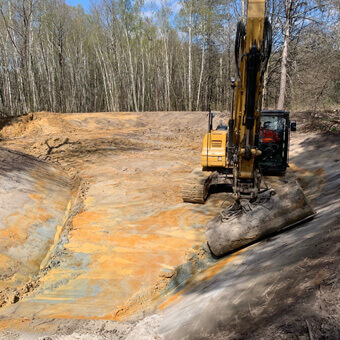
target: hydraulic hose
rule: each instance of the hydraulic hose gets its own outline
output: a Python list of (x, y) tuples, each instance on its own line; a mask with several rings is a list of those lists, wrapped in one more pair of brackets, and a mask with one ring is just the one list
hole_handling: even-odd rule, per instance
[(262, 79), (267, 68), (272, 49), (272, 27), (268, 17), (266, 17), (264, 23), (263, 39), (262, 58), (261, 80), (262, 82)]
[[(240, 63), (240, 58), (242, 58), (243, 50), (241, 50), (242, 45), (242, 41), (244, 37), (246, 34), (245, 26), (243, 22), (241, 21), (239, 21), (237, 25), (237, 28), (235, 42), (235, 60), (236, 64), (237, 72), (239, 79), (241, 78)], [(241, 56), (240, 54), (241, 51)]]

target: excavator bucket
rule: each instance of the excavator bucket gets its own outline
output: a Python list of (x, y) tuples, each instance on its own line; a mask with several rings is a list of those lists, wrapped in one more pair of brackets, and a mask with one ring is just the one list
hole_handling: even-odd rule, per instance
[(284, 184), (273, 191), (269, 190), (260, 194), (257, 200), (252, 203), (246, 200), (241, 200), (241, 202), (222, 211), (220, 215), (209, 221), (206, 227), (206, 236), (208, 244), (212, 252), (216, 256), (220, 256), (255, 242), (269, 235), (308, 219), (312, 217), (315, 213), (298, 183), (295, 181)]

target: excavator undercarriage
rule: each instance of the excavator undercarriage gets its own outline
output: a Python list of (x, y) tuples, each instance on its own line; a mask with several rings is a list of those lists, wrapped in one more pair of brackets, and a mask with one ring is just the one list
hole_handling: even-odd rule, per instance
[(208, 197), (211, 191), (212, 186), (222, 185), (230, 187), (230, 192), (232, 189), (233, 177), (231, 174), (223, 173), (217, 171), (211, 172), (204, 172), (200, 169), (195, 169), (190, 175), (183, 186), (182, 191), (182, 198), (184, 202), (204, 204)]

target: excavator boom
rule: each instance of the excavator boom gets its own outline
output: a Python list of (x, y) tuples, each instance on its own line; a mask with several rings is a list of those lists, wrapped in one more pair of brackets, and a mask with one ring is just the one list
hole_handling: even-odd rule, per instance
[(230, 132), (231, 136), (229, 146), (229, 159), (233, 169), (234, 178), (233, 189), (238, 198), (256, 198), (260, 187), (260, 177), (258, 168), (256, 163), (256, 159), (261, 153), (258, 147), (262, 101), (263, 83), (263, 79), (271, 49), (271, 27), (269, 22), (265, 17), (265, 0), (248, 0), (248, 6), (246, 27), (242, 21), (238, 22), (235, 47), (235, 55), (237, 70), (237, 80), (234, 86), (236, 87), (236, 103), (230, 124), (233, 128)]

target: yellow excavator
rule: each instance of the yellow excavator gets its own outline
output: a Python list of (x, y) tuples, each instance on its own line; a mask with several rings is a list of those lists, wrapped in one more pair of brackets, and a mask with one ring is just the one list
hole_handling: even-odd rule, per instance
[(204, 203), (208, 196), (212, 186), (223, 185), (231, 189), (235, 197), (235, 204), (222, 211), (221, 214), (207, 224), (206, 235), (209, 247), (217, 257), (262, 238), (267, 235), (302, 221), (316, 214), (297, 182), (282, 179), (280, 187), (274, 189), (261, 186), (263, 175), (284, 175), (288, 166), (289, 136), (291, 131), (296, 131), (296, 124), (290, 122), (289, 112), (262, 110), (262, 99), (264, 76), (272, 48), (272, 31), (270, 22), (265, 16), (265, 0), (248, 0), (246, 25), (243, 21), (238, 22), (235, 43), (236, 79), (232, 79), (233, 101), (231, 117), (227, 126), (222, 121), (213, 129), (214, 114), (209, 109), (208, 133), (204, 136), (201, 158), (202, 172), (194, 173), (183, 188), (183, 202)]

